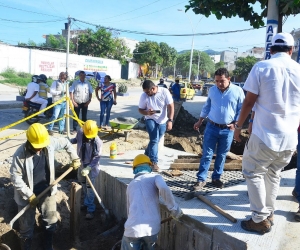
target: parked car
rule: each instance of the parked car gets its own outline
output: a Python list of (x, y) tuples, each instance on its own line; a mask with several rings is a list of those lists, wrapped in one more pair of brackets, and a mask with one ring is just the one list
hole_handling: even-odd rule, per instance
[(202, 88), (202, 96), (207, 96), (210, 88), (214, 86), (216, 84), (209, 83), (205, 83)]
[(193, 99), (195, 95), (195, 89), (194, 89), (192, 84), (185, 82), (181, 82), (183, 83), (180, 83), (181, 88), (180, 93), (180, 98), (184, 101), (189, 100), (187, 99), (193, 100)]

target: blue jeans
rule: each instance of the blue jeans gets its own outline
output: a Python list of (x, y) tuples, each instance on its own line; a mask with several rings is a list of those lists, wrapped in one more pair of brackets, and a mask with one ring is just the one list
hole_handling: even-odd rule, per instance
[(158, 237), (158, 234), (157, 234), (150, 236), (146, 236), (138, 238), (129, 237), (123, 236), (121, 246), (121, 250), (142, 250), (140, 249), (147, 250), (153, 250), (155, 249), (155, 245)]
[[(113, 99), (109, 100), (111, 101), (100, 101), (100, 126), (108, 126), (109, 124), (110, 114), (113, 103)], [(106, 114), (106, 119), (105, 124), (103, 124), (104, 116), (105, 112)]]
[[(53, 107), (53, 114), (51, 118), (51, 121), (53, 121), (64, 116), (66, 113), (66, 102), (63, 102)], [(63, 118), (63, 119), (59, 121), (59, 132), (63, 132), (64, 130), (65, 122), (65, 118)], [(54, 122), (50, 124), (49, 123), (48, 130), (51, 131), (52, 131), (54, 126)]]
[[(83, 193), (84, 197), (84, 202), (83, 204), (87, 207), (87, 211), (88, 213), (92, 213), (95, 211), (96, 207), (95, 203), (94, 205), (94, 200), (95, 196), (94, 192), (89, 184), (86, 180), (86, 177), (81, 175), (81, 170), (85, 167), (81, 166), (82, 167), (78, 168), (77, 176), (78, 180), (82, 186)], [(95, 177), (92, 177), (92, 171), (90, 171), (89, 176), (90, 179), (93, 185), (95, 184)]]
[(147, 155), (150, 159), (152, 163), (157, 163), (158, 161), (158, 144), (160, 139), (164, 134), (166, 130), (166, 123), (162, 124), (159, 124), (155, 122), (155, 121), (151, 119), (147, 119), (145, 122), (146, 126), (146, 129), (149, 135), (150, 140), (148, 145), (145, 151), (145, 155)]
[(298, 131), (298, 137), (297, 154), (297, 168), (296, 173), (295, 186), (295, 190), (297, 194), (297, 199), (300, 205), (300, 134)]
[(230, 149), (233, 138), (234, 131), (227, 128), (222, 129), (210, 123), (207, 123), (204, 135), (203, 148), (202, 152), (203, 154), (200, 161), (199, 170), (197, 174), (197, 179), (202, 182), (206, 180), (212, 157), (213, 157), (214, 151), (217, 145), (216, 157), (214, 167), (214, 171), (212, 175), (212, 180), (220, 179), (220, 177), (223, 172), (224, 165), (227, 153)]
[(179, 102), (180, 101), (180, 97), (177, 97), (173, 96), (173, 101), (175, 101)]

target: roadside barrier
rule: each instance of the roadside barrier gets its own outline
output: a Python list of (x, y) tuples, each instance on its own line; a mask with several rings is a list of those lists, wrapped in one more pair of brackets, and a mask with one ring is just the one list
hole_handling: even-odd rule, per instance
[[(64, 97), (62, 98), (56, 102), (50, 105), (44, 109), (33, 114), (16, 122), (10, 124), (2, 128), (0, 128), (0, 132), (15, 126), (25, 121), (43, 113), (47, 110), (52, 108), (57, 105), (65, 101), (67, 101), (69, 102), (69, 106), (72, 113), (72, 115), (68, 114), (64, 114), (64, 116), (57, 119), (43, 124), (44, 125), (46, 126), (52, 123), (54, 123), (63, 119), (65, 119), (65, 117), (68, 117), (72, 119), (77, 121), (80, 126), (82, 127), (84, 123), (84, 121), (80, 120), (77, 115), (73, 107), (73, 105), (69, 97)], [(0, 138), (0, 142), (2, 140), (6, 140), (20, 135), (25, 133), (27, 130), (24, 131), (19, 133), (13, 134), (6, 136)], [(106, 137), (106, 136), (111, 134), (112, 133), (108, 131), (104, 131), (100, 129), (97, 130), (108, 134), (101, 137), (101, 138)]]

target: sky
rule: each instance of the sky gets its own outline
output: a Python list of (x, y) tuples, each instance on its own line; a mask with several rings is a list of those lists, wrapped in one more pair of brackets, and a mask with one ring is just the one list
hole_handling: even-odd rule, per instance
[[(97, 1), (87, 0), (83, 1), (77, 0), (12, 0), (8, 1), (0, 0), (0, 40), (9, 44), (15, 45), (21, 42), (28, 43), (29, 39), (37, 43), (41, 43), (45, 42), (43, 35), (61, 33), (68, 16), (85, 22), (76, 21), (72, 23), (71, 29), (84, 29), (88, 28), (95, 29), (95, 26), (85, 24), (87, 23), (125, 30), (161, 34), (188, 34), (232, 31), (248, 29), (252, 28), (249, 23), (238, 17), (228, 19), (224, 18), (218, 20), (212, 15), (207, 18), (202, 15), (196, 15), (190, 10), (185, 13), (184, 10), (189, 1), (171, 0), (145, 0), (141, 1), (133, 0), (123, 0)], [(230, 47), (237, 48), (239, 52), (243, 52), (254, 47), (264, 47), (265, 33), (265, 28), (226, 34), (194, 36), (194, 49), (203, 51), (209, 49), (217, 51), (230, 50)], [(192, 42), (193, 36), (186, 36), (182, 37), (136, 34), (124, 32), (115, 33), (116, 36), (123, 37), (140, 41), (149, 40), (159, 42), (164, 42), (178, 51), (186, 50), (190, 50)], [(283, 26), (283, 32), (290, 32), (294, 29), (300, 28), (300, 14), (288, 17)]]

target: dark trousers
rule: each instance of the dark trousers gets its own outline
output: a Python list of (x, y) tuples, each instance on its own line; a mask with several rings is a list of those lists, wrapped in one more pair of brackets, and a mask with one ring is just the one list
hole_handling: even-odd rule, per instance
[[(85, 105), (87, 103), (83, 103), (79, 104), (77, 102), (78, 107), (74, 107), (74, 110), (78, 118), (79, 118), (80, 112), (81, 109), (82, 111), (82, 118), (81, 120), (85, 122), (87, 119), (87, 115), (88, 105), (86, 108)], [(75, 120), (73, 120), (73, 130), (76, 130), (77, 128), (78, 122)]]

